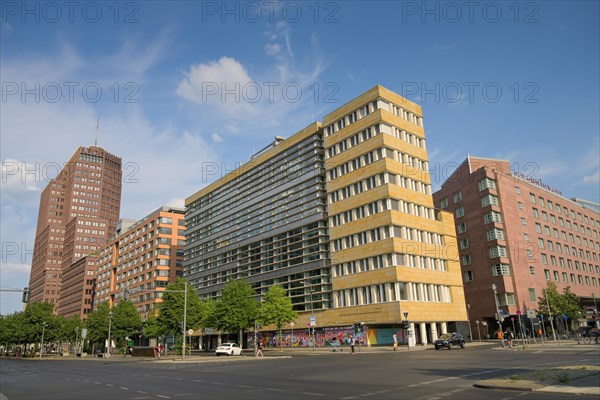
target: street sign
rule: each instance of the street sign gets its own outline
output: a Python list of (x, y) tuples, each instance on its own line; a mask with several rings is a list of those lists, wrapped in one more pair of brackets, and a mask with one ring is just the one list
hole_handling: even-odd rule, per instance
[(565, 314), (564, 313), (563, 318), (566, 322), (568, 320), (568, 316)]
[(194, 330), (192, 329), (190, 329), (187, 331), (188, 335), (192, 335), (194, 332)]
[(316, 324), (316, 318), (315, 316), (311, 316), (310, 321), (310, 326), (315, 326)]
[(519, 309), (517, 309), (516, 313), (519, 317), (521, 314), (521, 310)]
[(528, 309), (527, 312), (527, 318), (534, 319), (532, 318), (536, 318), (536, 310), (532, 309)]
[(82, 328), (81, 333), (82, 340), (83, 338), (84, 340), (87, 336), (87, 328)]

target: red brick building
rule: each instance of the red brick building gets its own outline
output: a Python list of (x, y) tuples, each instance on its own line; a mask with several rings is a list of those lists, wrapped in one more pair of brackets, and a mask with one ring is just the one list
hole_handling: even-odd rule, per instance
[[(509, 161), (469, 156), (433, 195), (436, 207), (453, 212), (454, 216), (466, 299), (473, 336), (477, 339), (477, 321), (489, 323), (485, 330), (492, 332), (497, 328), (495, 296), (492, 284), (496, 287), (497, 298), (502, 314), (518, 319), (519, 312), (525, 317), (528, 310), (537, 310), (537, 303), (549, 281), (555, 282), (560, 293), (567, 285), (580, 299), (590, 321), (596, 297), (599, 293), (600, 275), (600, 215), (596, 210), (564, 197), (560, 191), (543, 183), (541, 179), (534, 179), (517, 172), (511, 172)], [(511, 318), (506, 318), (504, 327), (510, 326)]]
[[(81, 259), (96, 252), (107, 243), (109, 238), (114, 235), (116, 225), (119, 219), (121, 195), (121, 159), (98, 146), (79, 147), (55, 179), (51, 180), (41, 195), (29, 288), (30, 292), (30, 302), (49, 302), (56, 305), (56, 312), (67, 317), (78, 314), (83, 317), (90, 312), (92, 306), (93, 292), (85, 281), (94, 280), (95, 276), (79, 277), (78, 273), (87, 274), (91, 266), (87, 260), (88, 267), (82, 267)], [(64, 273), (70, 277), (69, 290), (63, 294), (62, 290)], [(69, 306), (61, 307), (60, 302), (64, 301)], [(81, 285), (74, 284), (82, 281)], [(78, 303), (79, 308), (73, 306)]]

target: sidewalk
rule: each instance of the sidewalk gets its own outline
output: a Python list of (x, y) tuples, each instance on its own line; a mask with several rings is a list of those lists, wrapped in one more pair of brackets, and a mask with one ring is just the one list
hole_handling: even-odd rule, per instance
[[(600, 366), (597, 364), (586, 366), (577, 365), (572, 368), (565, 367), (558, 369), (549, 369), (530, 371), (533, 379), (512, 379), (508, 376), (503, 378), (483, 380), (477, 382), (473, 385), (480, 388), (491, 389), (557, 393), (600, 396)], [(551, 351), (555, 352), (566, 351), (588, 352), (594, 353), (600, 362), (600, 346), (596, 344), (579, 344), (575, 341), (562, 341), (561, 343), (552, 341), (542, 344), (538, 340), (538, 344), (525, 344), (525, 350), (522, 344), (515, 344), (512, 348), (502, 347), (497, 343), (492, 349), (493, 351), (524, 352), (532, 352)], [(562, 382), (552, 382), (547, 377), (553, 378)], [(539, 376), (545, 376), (544, 380), (540, 380)], [(583, 366), (587, 369), (583, 372)]]

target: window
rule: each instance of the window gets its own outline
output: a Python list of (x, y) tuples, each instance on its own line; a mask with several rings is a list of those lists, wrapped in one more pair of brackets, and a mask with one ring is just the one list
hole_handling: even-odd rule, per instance
[(498, 197), (490, 194), (487, 195), (482, 197), (481, 200), (482, 207), (487, 207), (485, 206), (493, 205), (497, 206), (499, 204), (498, 201)]
[(521, 223), (524, 227), (526, 224), (526, 219), (522, 217), (520, 219), (521, 221)]
[(547, 281), (550, 281), (551, 279), (550, 271), (548, 269), (544, 269), (544, 271), (545, 277)]
[(462, 195), (461, 191), (456, 191), (458, 192), (453, 193), (453, 197), (454, 203), (458, 203), (459, 202), (462, 200)]
[(498, 264), (492, 265), (492, 272), (493, 276), (510, 275), (510, 269), (508, 264), (500, 263), (502, 264)]
[(479, 190), (481, 191), (489, 188), (490, 189), (496, 189), (496, 182), (492, 179), (486, 177), (486, 178), (481, 179), (479, 182)]
[(487, 240), (496, 240), (494, 239), (500, 240), (504, 240), (504, 233), (502, 229), (494, 228), (487, 230)]
[(463, 266), (470, 265), (472, 261), (471, 259), (471, 255), (468, 254), (466, 255), (461, 256), (461, 261), (463, 265)]
[(539, 218), (539, 214), (537, 208), (532, 208), (533, 214), (533, 215), (535, 218)]
[(496, 222), (501, 223), (502, 221), (501, 214), (497, 212), (493, 211), (487, 212), (489, 213), (484, 214), (484, 221), (486, 224), (489, 223)]
[(524, 208), (524, 207), (523, 203), (519, 201), (518, 204), (518, 208), (519, 210), (523, 210)]
[(528, 194), (530, 195), (530, 199), (531, 203), (535, 203), (534, 204), (536, 203), (536, 199), (534, 194), (532, 193)]
[(457, 229), (458, 233), (462, 233), (466, 232), (467, 228), (466, 223), (464, 222), (457, 224)]
[(469, 243), (468, 238), (464, 238), (459, 241), (461, 250), (462, 249), (465, 249), (469, 247)]
[(534, 288), (529, 288), (529, 291), (530, 301), (534, 302), (537, 301), (536, 292)]
[(455, 211), (455, 216), (456, 218), (460, 218), (464, 216), (464, 209), (461, 205), (460, 207), (457, 207)]
[(536, 231), (537, 233), (541, 233), (542, 232), (541, 225), (538, 223), (535, 224)]
[(467, 270), (469, 271), (465, 271), (464, 275), (465, 279), (465, 282), (470, 282), (474, 280), (473, 273), (471, 270)]
[(506, 247), (502, 246), (495, 246), (489, 248), (489, 257), (491, 258), (506, 257)]
[(535, 275), (535, 268), (534, 266), (530, 266), (529, 269), (530, 269), (530, 273), (531, 275)]
[(440, 208), (442, 209), (446, 209), (448, 206), (448, 200), (445, 196), (444, 198), (440, 200)]

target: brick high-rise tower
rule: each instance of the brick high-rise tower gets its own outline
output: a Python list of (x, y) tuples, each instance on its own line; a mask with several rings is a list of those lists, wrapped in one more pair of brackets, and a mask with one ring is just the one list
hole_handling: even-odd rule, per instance
[[(61, 297), (62, 275), (83, 258), (96, 252), (107, 243), (109, 238), (114, 235), (120, 212), (122, 167), (120, 158), (99, 147), (92, 146), (79, 148), (60, 172), (56, 178), (51, 180), (41, 195), (37, 227), (29, 286), (30, 294), (30, 302), (49, 302), (58, 306)], [(88, 314), (82, 309), (91, 307), (92, 301), (81, 301), (81, 314)], [(95, 281), (95, 277), (87, 270), (87, 282)]]

